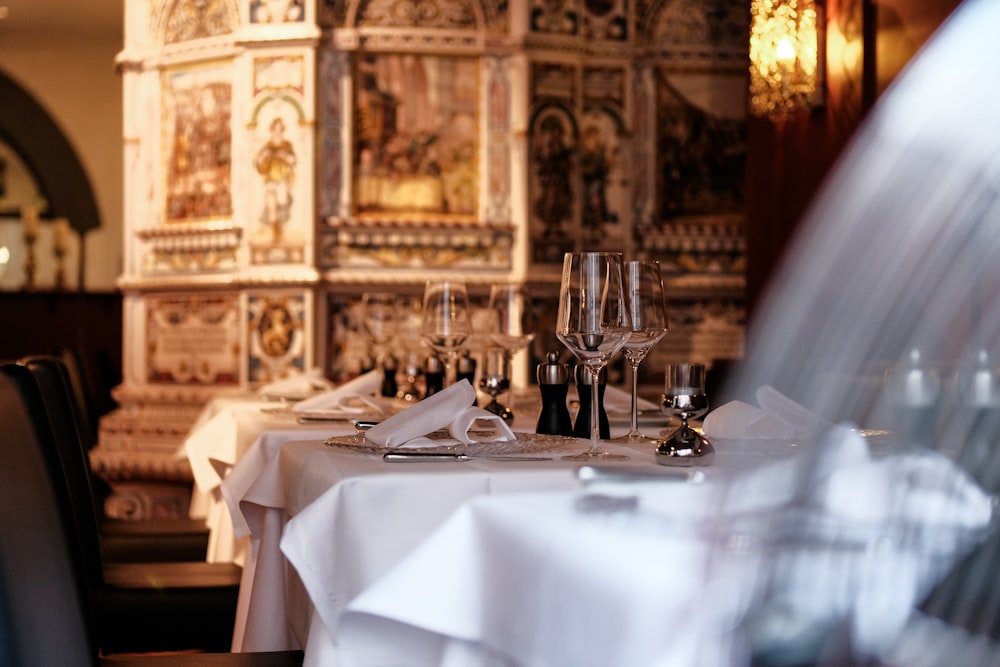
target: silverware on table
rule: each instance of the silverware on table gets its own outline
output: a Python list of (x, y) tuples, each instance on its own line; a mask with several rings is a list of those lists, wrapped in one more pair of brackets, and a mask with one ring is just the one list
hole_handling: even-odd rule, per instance
[(419, 461), (431, 462), (436, 461), (468, 461), (478, 459), (494, 461), (548, 461), (553, 459), (547, 456), (515, 455), (480, 455), (460, 453), (442, 452), (398, 451), (384, 453), (383, 459), (388, 462)]

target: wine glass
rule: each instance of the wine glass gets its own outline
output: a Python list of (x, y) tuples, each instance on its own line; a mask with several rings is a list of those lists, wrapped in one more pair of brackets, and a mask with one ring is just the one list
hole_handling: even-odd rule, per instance
[(497, 397), (509, 389), (510, 385), (506, 349), (490, 345), (485, 349), (482, 372), (479, 383), (482, 389), (491, 396), (491, 402), (485, 406), (486, 410), (501, 417), (508, 423), (512, 422), (514, 416), (512, 410), (499, 402)]
[(455, 361), (463, 345), (472, 332), (471, 315), (467, 288), (464, 283), (449, 281), (428, 281), (425, 286), (421, 327), (421, 337), (429, 347), (443, 357), (446, 368), (446, 373), (449, 377), (455, 368)]
[[(564, 258), (555, 331), (557, 336), (591, 375), (592, 385), (596, 387), (600, 373), (610, 360), (622, 347), (630, 336), (631, 326), (624, 287), (623, 262), (621, 253), (599, 252), (570, 252)], [(585, 454), (564, 457), (571, 460), (628, 460), (627, 456), (608, 453), (601, 448), (599, 425), (599, 392), (593, 391), (591, 395), (591, 447)]]
[(417, 381), (422, 372), (423, 357), (426, 353), (421, 341), (422, 311), (422, 295), (401, 295), (396, 302), (396, 335), (392, 342), (393, 348), (400, 357), (400, 383), (397, 393), (397, 397), (409, 402), (419, 400), (420, 392)]
[(705, 437), (690, 427), (689, 420), (703, 415), (708, 409), (709, 403), (705, 388), (706, 369), (704, 364), (690, 363), (666, 364), (665, 373), (665, 387), (662, 399), (662, 405), (665, 410), (681, 418), (681, 426), (663, 441), (658, 442), (656, 449), (656, 460), (662, 464), (679, 466), (704, 465), (711, 463), (714, 458), (714, 449)]
[[(491, 285), (488, 309), (489, 319), (487, 333), (490, 344), (502, 350), (503, 373), (511, 385), (512, 375), (511, 362), (514, 354), (527, 347), (534, 339), (535, 320), (530, 300), (523, 286), (515, 283), (499, 283)], [(505, 409), (513, 420), (513, 410), (509, 406)], [(511, 396), (508, 402), (514, 403)]]
[(632, 327), (631, 333), (623, 348), (624, 355), (631, 367), (631, 411), (629, 432), (616, 440), (632, 444), (652, 443), (658, 441), (640, 432), (638, 425), (638, 368), (651, 349), (669, 332), (667, 309), (659, 262), (647, 260), (635, 260), (625, 263), (625, 276)]

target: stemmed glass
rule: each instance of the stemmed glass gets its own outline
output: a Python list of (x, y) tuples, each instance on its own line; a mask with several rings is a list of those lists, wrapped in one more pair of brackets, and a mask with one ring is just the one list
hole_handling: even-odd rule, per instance
[(656, 457), (661, 464), (684, 466), (709, 464), (714, 457), (714, 448), (702, 435), (690, 427), (688, 420), (699, 417), (707, 412), (709, 403), (705, 388), (706, 369), (704, 364), (690, 363), (666, 364), (665, 373), (665, 386), (662, 402), (663, 409), (681, 418), (681, 425), (675, 432), (657, 444)]
[[(592, 386), (598, 386), (598, 379), (601, 371), (626, 342), (631, 332), (631, 326), (624, 287), (623, 262), (621, 253), (597, 252), (574, 252), (565, 254), (563, 267), (555, 331), (557, 336), (591, 375)], [(627, 460), (628, 456), (608, 453), (601, 448), (599, 424), (599, 391), (591, 391), (591, 447), (585, 454), (564, 457), (570, 460)]]
[(422, 339), (429, 347), (443, 357), (448, 377), (452, 377), (456, 360), (463, 345), (472, 332), (471, 315), (467, 288), (464, 283), (448, 281), (428, 281), (425, 286), (421, 332)]
[(491, 402), (485, 406), (486, 410), (499, 416), (509, 423), (513, 421), (513, 413), (510, 408), (502, 405), (498, 400), (498, 396), (510, 388), (510, 379), (508, 374), (509, 366), (505, 349), (490, 345), (485, 349), (482, 374), (479, 383), (482, 389), (491, 396)]
[[(488, 310), (490, 320), (487, 329), (487, 333), (490, 343), (503, 351), (502, 358), (504, 366), (503, 374), (508, 380), (512, 380), (511, 362), (514, 354), (527, 347), (534, 339), (535, 321), (529, 298), (523, 286), (515, 283), (498, 283), (491, 286)], [(504, 410), (513, 420), (513, 412), (510, 405)], [(508, 402), (514, 402), (510, 396)]]
[(640, 432), (638, 425), (638, 368), (651, 349), (668, 333), (667, 309), (659, 262), (646, 260), (633, 260), (624, 265), (632, 329), (631, 333), (622, 350), (631, 367), (631, 419), (629, 432), (616, 440), (632, 444), (651, 443), (657, 440)]
[(417, 386), (417, 379), (421, 372), (423, 352), (421, 342), (422, 310), (422, 296), (403, 295), (397, 298), (396, 319), (396, 335), (393, 344), (400, 357), (401, 382), (396, 396), (406, 401), (414, 401), (420, 399), (420, 392)]

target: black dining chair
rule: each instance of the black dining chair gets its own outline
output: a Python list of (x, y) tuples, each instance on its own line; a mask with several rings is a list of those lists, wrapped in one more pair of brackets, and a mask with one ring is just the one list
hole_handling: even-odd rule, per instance
[(52, 450), (51, 458), (57, 465), (53, 470), (53, 479), (67, 499), (63, 506), (68, 518), (70, 546), (75, 549), (93, 615), (98, 646), (106, 653), (141, 651), (168, 651), (190, 649), (225, 652), (230, 646), (234, 627), (241, 569), (233, 564), (197, 562), (148, 562), (108, 563), (103, 558), (96, 518), (91, 501), (86, 495), (85, 458), (78, 444), (56, 436), (35, 371), (22, 364), (8, 363), (0, 366), (5, 375), (17, 379), (16, 388), (33, 399), (25, 402), (42, 446)]
[(209, 531), (204, 521), (190, 518), (169, 518), (134, 521), (109, 518), (104, 514), (100, 495), (96, 490), (99, 481), (92, 472), (89, 462), (87, 437), (81, 424), (79, 404), (72, 396), (75, 392), (65, 359), (55, 355), (28, 355), (17, 361), (31, 370), (39, 383), (45, 404), (57, 441), (74, 450), (66, 453), (75, 462), (77, 448), (82, 469), (68, 480), (74, 485), (74, 497), (90, 505), (97, 521), (103, 558), (107, 562), (123, 562), (206, 561)]
[[(254, 653), (200, 653), (189, 651), (167, 655), (106, 655), (98, 637), (100, 623), (95, 620), (95, 604), (78, 542), (79, 537), (69, 489), (62, 483), (63, 465), (46, 419), (42, 397), (34, 377), (26, 367), (11, 362), (0, 364), (0, 430), (5, 444), (0, 449), (0, 613), (0, 663), (6, 667), (52, 666), (149, 665), (264, 667), (298, 666), (304, 660), (302, 651)], [(144, 616), (143, 622), (162, 623), (162, 632), (172, 632), (171, 619)]]

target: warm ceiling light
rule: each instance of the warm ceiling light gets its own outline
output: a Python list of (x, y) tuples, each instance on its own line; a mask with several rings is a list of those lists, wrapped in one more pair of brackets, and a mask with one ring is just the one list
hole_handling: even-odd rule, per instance
[(815, 0), (751, 0), (750, 59), (750, 113), (780, 120), (801, 110), (817, 106), (822, 96), (821, 27), (821, 12)]

